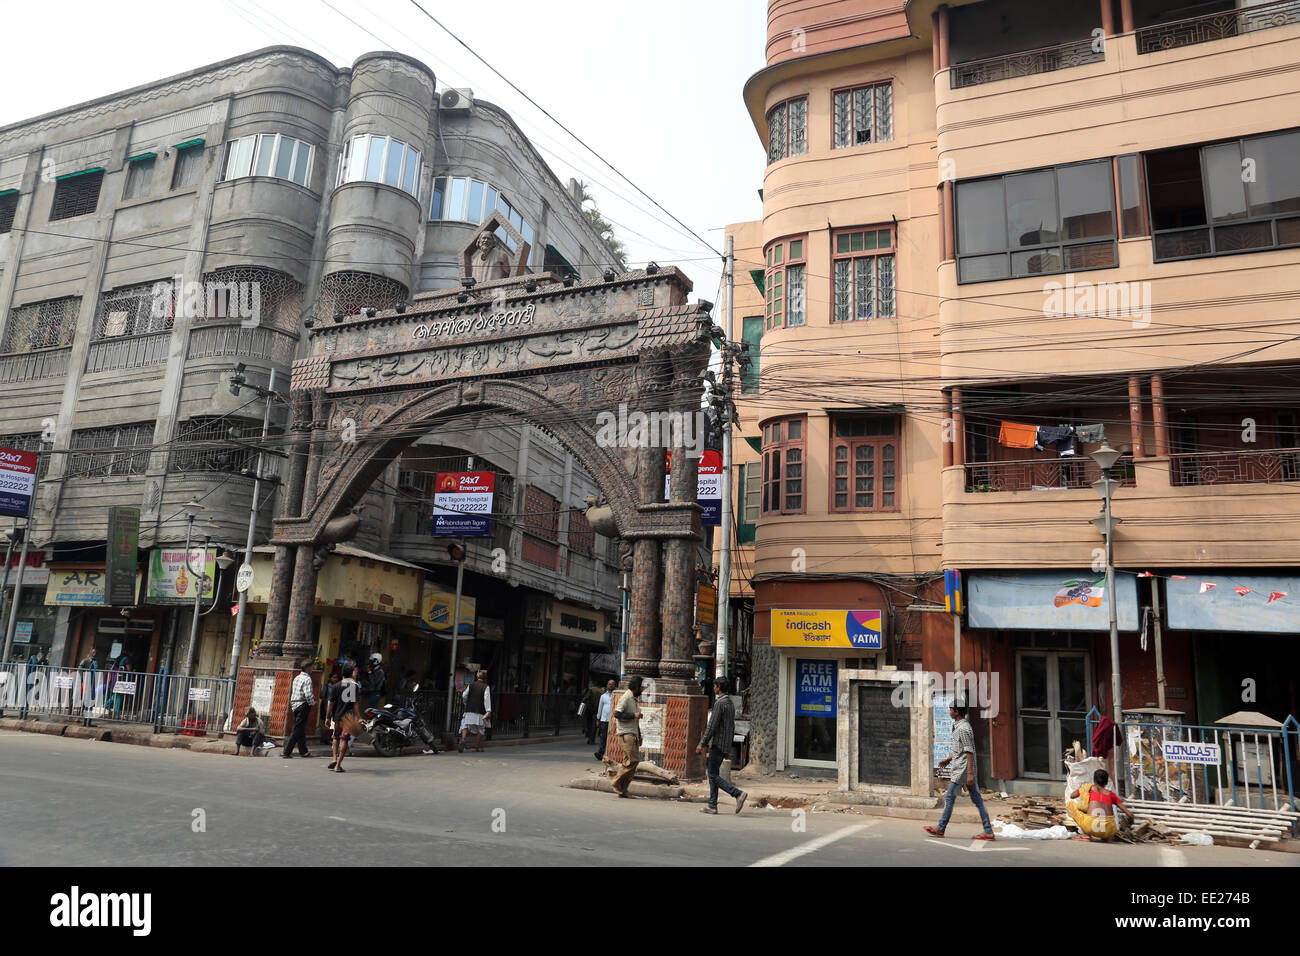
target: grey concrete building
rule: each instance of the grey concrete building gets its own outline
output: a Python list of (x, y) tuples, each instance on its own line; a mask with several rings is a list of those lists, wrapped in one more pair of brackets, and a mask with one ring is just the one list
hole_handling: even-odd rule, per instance
[[(511, 224), (497, 233), (513, 254), (527, 240), (529, 268), (597, 275), (617, 261), (576, 200), (505, 112), (463, 90), (438, 90), (433, 72), (416, 59), (392, 52), (368, 53), (343, 69), (299, 47), (271, 47), (0, 128), (0, 446), (44, 451), (30, 535), (43, 568), (83, 571), (57, 604), (48, 604), (43, 574), (21, 596), (19, 619), (32, 621), (31, 643), (49, 646), (54, 663), (72, 663), (106, 633), (126, 632), (138, 666), (157, 667), (188, 633), (189, 610), (143, 600), (133, 609), (104, 608), (83, 578), (104, 565), (109, 507), (140, 507), (140, 553), (186, 541), (188, 500), (204, 506), (194, 534), (242, 551), (259, 447), (269, 452), (263, 474), (277, 472), (276, 441), (259, 442), (263, 405), (253, 392), (228, 389), (232, 366), (243, 363), (248, 381), (265, 386), (273, 370), (282, 385), (312, 326), (369, 307), (384, 309), (459, 283), (462, 254), (489, 215)], [(446, 579), (444, 547), (429, 538), (426, 473), (473, 465), (505, 476), (493, 544), (505, 551), (505, 570), (487, 547), (473, 548), (467, 570), (501, 584), (496, 617), (519, 627), (528, 592), (599, 614), (620, 603), (609, 543), (582, 528), (581, 500), (595, 485), (542, 431), (517, 422), (477, 421), (425, 437), (391, 466), (366, 500), (356, 548), (406, 559)], [(196, 653), (196, 672), (226, 673), (220, 646)], [(259, 511), (257, 541), (264, 544), (277, 503), (273, 490)], [(228, 599), (202, 629), (206, 639), (221, 642)], [(286, 411), (273, 402), (272, 435), (284, 431)], [(524, 518), (541, 501), (556, 520)], [(525, 667), (521, 644), (514, 670)]]

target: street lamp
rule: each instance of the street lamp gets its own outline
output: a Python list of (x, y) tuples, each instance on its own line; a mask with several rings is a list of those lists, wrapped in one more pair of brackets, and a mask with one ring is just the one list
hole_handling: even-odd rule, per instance
[(453, 542), (447, 545), (448, 556), (457, 563), (457, 577), (455, 598), (452, 616), (452, 637), (448, 688), (447, 709), (444, 728), (446, 732), (451, 732), (451, 720), (455, 690), (454, 683), (463, 579), (463, 574), (466, 549), (459, 543)]
[(1101, 530), (1105, 540), (1106, 593), (1109, 611), (1110, 648), (1112, 670), (1112, 690), (1113, 710), (1112, 719), (1117, 727), (1121, 725), (1122, 710), (1117, 613), (1117, 597), (1115, 590), (1113, 535), (1114, 527), (1119, 521), (1112, 516), (1112, 496), (1117, 485), (1110, 472), (1123, 453), (1112, 448), (1103, 439), (1103, 445), (1089, 455), (1102, 470), (1102, 477), (1091, 485), (1103, 497), (1103, 508), (1100, 516), (1091, 522)]
[(184, 555), (185, 568), (196, 578), (195, 594), (190, 637), (186, 651), (185, 662), (182, 673), (185, 677), (190, 677), (194, 651), (197, 638), (203, 582), (206, 571), (206, 553), (211, 537), (211, 531), (215, 526), (211, 519), (204, 525), (205, 535), (203, 545), (204, 562), (202, 568), (196, 570), (190, 563), (190, 550), (194, 522), (204, 507), (193, 497), (185, 506), (187, 517), (187, 534)]

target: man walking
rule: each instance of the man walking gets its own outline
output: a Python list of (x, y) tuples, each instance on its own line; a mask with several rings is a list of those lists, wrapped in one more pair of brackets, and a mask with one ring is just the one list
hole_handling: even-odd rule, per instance
[(594, 745), (597, 725), (597, 710), (602, 691), (599, 685), (593, 682), (590, 686), (582, 702), (583, 716), (588, 745)]
[(78, 667), (82, 672), (81, 679), (82, 701), (82, 722), (85, 727), (93, 726), (91, 719), (94, 705), (92, 701), (99, 696), (97, 649), (91, 646), (88, 654), (79, 662)]
[(620, 770), (612, 782), (612, 787), (620, 798), (629, 798), (628, 790), (640, 760), (639, 746), (642, 740), (639, 724), (642, 715), (637, 706), (642, 692), (642, 677), (634, 676), (628, 679), (628, 688), (621, 697), (613, 713), (616, 723), (616, 730), (624, 755)]
[(596, 714), (598, 742), (598, 748), (595, 752), (595, 758), (600, 761), (604, 760), (607, 745), (609, 724), (616, 682), (610, 678), (606, 684), (604, 693), (600, 696), (597, 707)]
[(935, 837), (944, 837), (956, 798), (964, 785), (980, 815), (984, 832), (975, 836), (976, 840), (994, 840), (991, 822), (977, 784), (975, 742), (973, 730), (968, 720), (969, 709), (959, 696), (949, 708), (953, 722), (953, 753), (939, 762), (940, 767), (949, 766), (950, 780), (945, 799), (944, 809), (938, 826), (925, 826), (923, 830)]
[(734, 740), (734, 703), (729, 696), (730, 682), (725, 676), (714, 680), (715, 703), (705, 732), (697, 748), (697, 753), (708, 753), (707, 773), (710, 789), (709, 804), (700, 812), (716, 815), (719, 788), (735, 799), (735, 813), (740, 814), (748, 795), (723, 779), (720, 772), (722, 763), (731, 752)]
[(345, 665), (341, 670), (342, 680), (331, 687), (331, 694), (327, 707), (327, 718), (332, 729), (332, 753), (333, 759), (328, 766), (329, 771), (344, 772), (341, 761), (350, 751), (350, 743), (353, 738), (345, 724), (350, 725), (356, 719), (360, 689), (358, 682), (354, 677), (354, 668), (350, 665)]
[(376, 652), (371, 654), (367, 688), (369, 695), (368, 708), (378, 708), (382, 696), (386, 691), (386, 674), (382, 665), (382, 655)]
[(475, 681), (464, 689), (463, 693), (464, 711), (460, 727), (460, 738), (457, 744), (457, 751), (463, 753), (468, 735), (471, 731), (477, 734), (475, 748), (476, 752), (483, 752), (482, 744), (485, 730), (489, 725), (492, 707), (490, 689), (485, 681), (489, 673), (485, 670), (479, 670)]
[(311, 757), (306, 744), (306, 726), (314, 700), (311, 677), (309, 672), (311, 661), (303, 658), (300, 662), (300, 672), (294, 677), (291, 686), (289, 706), (294, 719), (292, 730), (285, 742), (281, 757), (289, 760), (293, 755), (292, 751), (295, 745), (299, 748), (300, 757)]

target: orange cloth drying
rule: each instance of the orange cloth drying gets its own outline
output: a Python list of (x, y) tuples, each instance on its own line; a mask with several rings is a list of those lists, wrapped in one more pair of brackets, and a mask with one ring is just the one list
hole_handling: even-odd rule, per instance
[(1037, 440), (1037, 426), (1004, 421), (1001, 425), (998, 440), (999, 444), (1009, 447), (1020, 448), (1035, 448)]

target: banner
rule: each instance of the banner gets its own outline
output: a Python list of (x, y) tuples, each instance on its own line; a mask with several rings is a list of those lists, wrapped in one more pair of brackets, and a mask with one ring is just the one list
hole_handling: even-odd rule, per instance
[(181, 604), (193, 602), (196, 589), (200, 584), (193, 569), (197, 569), (202, 575), (202, 600), (210, 600), (213, 596), (213, 578), (205, 570), (215, 563), (215, 549), (209, 548), (206, 553), (201, 547), (189, 551), (188, 560), (184, 550), (155, 549), (151, 552), (147, 590), (147, 602), (153, 604)]
[(107, 551), (107, 602), (110, 606), (129, 607), (136, 605), (137, 596), (136, 592), (140, 511), (139, 507), (115, 506), (110, 509), (108, 524), (109, 544)]
[(0, 516), (18, 517), (25, 518), (29, 516), (35, 489), (38, 457), (37, 453), (0, 448)]
[(882, 612), (877, 610), (842, 610), (772, 609), (771, 614), (771, 642), (773, 646), (850, 648), (859, 649), (882, 649)]
[(837, 714), (836, 703), (837, 662), (833, 660), (813, 660), (801, 659), (796, 662), (795, 717), (806, 717), (835, 718)]
[[(722, 459), (721, 452), (713, 450), (704, 450), (698, 461), (697, 501), (702, 510), (702, 524), (717, 526), (721, 524)], [(664, 500), (668, 501), (671, 497), (671, 450), (667, 455)]]
[(461, 473), (440, 473), (436, 474), (432, 535), (436, 537), (444, 536), (461, 537), (489, 535), (492, 507), (495, 474), (491, 472), (465, 472)]
[[(422, 597), (422, 620), (426, 626), (446, 637), (451, 637), (451, 622), (455, 600), (455, 593), (429, 589), (427, 584)], [(471, 638), (475, 636), (476, 604), (475, 598), (462, 593), (461, 597), (458, 636)]]
[(50, 568), (44, 604), (49, 605), (104, 606), (106, 594), (106, 576), (103, 566), (94, 567)]

